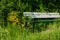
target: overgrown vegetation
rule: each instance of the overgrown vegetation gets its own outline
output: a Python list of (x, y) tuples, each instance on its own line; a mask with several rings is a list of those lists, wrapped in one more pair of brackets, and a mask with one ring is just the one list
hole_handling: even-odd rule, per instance
[(19, 26), (8, 25), (7, 29), (6, 27), (5, 29), (0, 27), (0, 39), (3, 40), (60, 40), (60, 26), (59, 28), (55, 28), (57, 27), (55, 23), (52, 27), (52, 25), (48, 25), (49, 28), (50, 26), (50, 28), (44, 31), (40, 32), (35, 31), (34, 33), (30, 32), (28, 29), (19, 27)]
[[(60, 12), (60, 1), (58, 0), (0, 0), (0, 39), (3, 40), (60, 40), (59, 36), (60, 38), (59, 34), (60, 36), (60, 24), (59, 26), (60, 22), (60, 21), (49, 22), (45, 21), (47, 22), (41, 22), (35, 23), (37, 22), (33, 23), (35, 22), (31, 22), (37, 19), (30, 19), (24, 16), (23, 13), (24, 12)], [(58, 20), (56, 19), (50, 19), (53, 20)], [(40, 20), (42, 20), (41, 18)], [(47, 20), (46, 18), (45, 20)]]

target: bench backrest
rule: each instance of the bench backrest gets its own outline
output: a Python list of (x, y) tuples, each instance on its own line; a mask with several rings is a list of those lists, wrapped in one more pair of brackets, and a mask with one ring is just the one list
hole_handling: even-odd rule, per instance
[(58, 13), (46, 13), (34, 12), (23, 12), (24, 16), (27, 16), (29, 18), (60, 18), (60, 14)]

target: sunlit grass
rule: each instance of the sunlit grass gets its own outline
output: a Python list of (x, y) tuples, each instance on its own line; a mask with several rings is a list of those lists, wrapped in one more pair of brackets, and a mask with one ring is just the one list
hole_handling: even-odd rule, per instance
[[(48, 25), (49, 28), (47, 30), (40, 32), (34, 32), (34, 33), (29, 31), (25, 28), (21, 28), (20, 26), (16, 26), (10, 25), (8, 27), (4, 28), (0, 27), (0, 39), (3, 40), (60, 40), (60, 27), (58, 28), (55, 26), (58, 24), (51, 25), (53, 24)], [(50, 29), (50, 27), (51, 27), (51, 28)]]

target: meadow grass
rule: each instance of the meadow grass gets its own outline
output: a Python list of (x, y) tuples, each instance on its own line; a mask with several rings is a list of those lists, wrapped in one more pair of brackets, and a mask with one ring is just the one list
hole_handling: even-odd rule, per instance
[(8, 27), (4, 28), (0, 27), (0, 40), (60, 40), (60, 26), (59, 28), (55, 28), (57, 27), (56, 24), (57, 26), (56, 22), (54, 25), (51, 24), (47, 26), (50, 27), (46, 30), (41, 32), (34, 32), (34, 33), (29, 31), (25, 28), (22, 28), (18, 26), (9, 25)]

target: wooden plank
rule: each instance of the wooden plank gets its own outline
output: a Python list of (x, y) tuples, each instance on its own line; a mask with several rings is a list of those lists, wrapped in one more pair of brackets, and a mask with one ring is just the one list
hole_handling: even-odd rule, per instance
[(25, 12), (23, 13), (25, 17), (26, 16), (30, 18), (60, 18), (60, 14), (58, 13), (46, 13), (34, 12)]

